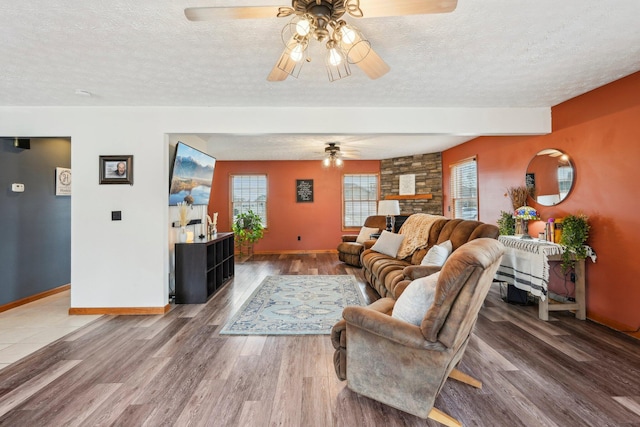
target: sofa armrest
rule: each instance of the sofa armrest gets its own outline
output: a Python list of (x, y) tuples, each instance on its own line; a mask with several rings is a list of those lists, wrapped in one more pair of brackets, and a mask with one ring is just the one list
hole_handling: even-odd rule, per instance
[(403, 272), (404, 276), (412, 280), (419, 279), (417, 278), (425, 277), (440, 271), (442, 267), (432, 266), (414, 265), (404, 267)]
[(397, 343), (401, 345), (418, 349), (424, 349), (444, 351), (445, 347), (440, 342), (431, 342), (426, 340), (421, 331), (420, 327), (392, 317), (388, 315), (372, 309), (368, 307), (349, 306), (344, 309), (343, 314), (348, 326), (352, 325), (376, 335)]
[(342, 238), (342, 242), (356, 242), (358, 236), (356, 235), (343, 235)]
[(364, 242), (363, 245), (365, 249), (370, 249), (376, 243), (376, 239), (371, 239)]
[(340, 319), (332, 328), (331, 333), (331, 338), (332, 344), (335, 349), (339, 349), (341, 347), (346, 347), (345, 342), (344, 333), (346, 329), (346, 322), (344, 319)]
[[(346, 329), (346, 321), (342, 318), (332, 327), (331, 338), (332, 343), (335, 349), (342, 347), (346, 347), (346, 341), (344, 333)], [(389, 315), (391, 315), (395, 302), (396, 301), (390, 298), (380, 298), (368, 306), (367, 308)]]

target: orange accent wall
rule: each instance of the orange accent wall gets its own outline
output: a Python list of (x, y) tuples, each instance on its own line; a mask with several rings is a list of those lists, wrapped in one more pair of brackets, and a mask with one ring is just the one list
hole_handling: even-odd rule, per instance
[[(507, 137), (481, 137), (443, 152), (444, 206), (449, 206), (449, 165), (466, 157), (477, 155), (479, 187), (479, 216), (481, 221), (495, 224), (501, 210), (511, 210), (509, 199), (504, 196), (507, 187), (524, 184), (524, 176), (529, 160), (539, 151), (546, 148), (556, 148), (569, 154), (575, 167), (576, 182), (567, 199), (556, 206), (544, 207), (532, 202), (544, 219), (582, 212), (588, 216), (591, 227), (589, 243), (599, 255), (595, 264), (587, 259), (587, 317), (619, 330), (634, 331), (640, 327), (640, 269), (637, 259), (640, 252), (640, 201), (636, 174), (640, 165), (640, 73), (636, 73), (558, 105), (552, 108), (553, 129), (550, 135)], [(543, 228), (543, 221), (530, 223), (530, 234), (535, 235)]]
[[(263, 239), (254, 246), (255, 252), (315, 251), (336, 250), (342, 234), (342, 178), (344, 174), (380, 174), (380, 161), (345, 161), (343, 168), (323, 168), (320, 161), (217, 161), (209, 208), (209, 213), (218, 212), (218, 231), (231, 231), (230, 176), (240, 174), (266, 174), (268, 182), (267, 216), (268, 228)], [(296, 179), (314, 179), (314, 201), (310, 203), (296, 203)], [(297, 236), (301, 236), (301, 240), (297, 241)]]

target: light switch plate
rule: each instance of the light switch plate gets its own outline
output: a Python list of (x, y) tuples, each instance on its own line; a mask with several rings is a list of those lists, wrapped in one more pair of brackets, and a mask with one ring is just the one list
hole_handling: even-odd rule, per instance
[(24, 184), (18, 183), (13, 183), (12, 186), (12, 192), (24, 192)]

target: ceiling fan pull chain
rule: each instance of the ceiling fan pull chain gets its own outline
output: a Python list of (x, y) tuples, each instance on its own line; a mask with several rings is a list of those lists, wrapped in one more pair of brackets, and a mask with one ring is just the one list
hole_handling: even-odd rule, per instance
[(360, 7), (360, 0), (347, 0), (345, 3), (346, 9), (348, 13), (352, 16), (357, 18), (361, 18), (363, 17), (363, 13)]

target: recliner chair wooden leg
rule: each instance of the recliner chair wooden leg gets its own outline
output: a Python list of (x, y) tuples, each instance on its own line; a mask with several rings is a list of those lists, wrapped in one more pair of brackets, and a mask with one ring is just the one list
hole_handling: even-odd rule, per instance
[(482, 387), (482, 383), (474, 378), (460, 371), (456, 367), (449, 373), (449, 378), (452, 378), (456, 380), (472, 386), (476, 388), (481, 389)]
[(436, 421), (449, 427), (462, 427), (462, 423), (445, 413), (433, 407), (427, 417)]

